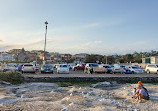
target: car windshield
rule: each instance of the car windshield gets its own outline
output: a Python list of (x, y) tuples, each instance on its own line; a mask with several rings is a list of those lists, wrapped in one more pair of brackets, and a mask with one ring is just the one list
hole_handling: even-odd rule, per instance
[(158, 67), (158, 65), (155, 66)]
[(140, 69), (137, 67), (131, 66), (133, 67), (130, 68), (135, 69)]
[(43, 68), (52, 68), (52, 66), (50, 65), (43, 65)]
[(18, 67), (22, 67), (24, 65), (18, 65)]
[(103, 66), (106, 68), (111, 68), (111, 66)]
[(120, 66), (121, 68), (125, 68), (125, 66)]
[(28, 64), (23, 65), (26, 66), (32, 66), (34, 65)]
[(129, 70), (129, 68), (128, 67), (124, 67), (125, 70)]
[(98, 65), (96, 64), (91, 64), (88, 66), (93, 67), (98, 67)]
[(67, 65), (60, 65), (60, 67), (67, 67)]

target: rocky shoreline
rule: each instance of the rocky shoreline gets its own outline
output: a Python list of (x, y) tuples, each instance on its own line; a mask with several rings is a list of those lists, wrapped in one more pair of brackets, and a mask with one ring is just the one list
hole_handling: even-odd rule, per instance
[(28, 83), (17, 85), (2, 84), (0, 88), (0, 110), (2, 111), (6, 110), (13, 111), (157, 111), (158, 109), (158, 85), (149, 84), (145, 84), (145, 86), (149, 91), (151, 98), (149, 101), (145, 101), (145, 100), (140, 103), (136, 102), (136, 100), (132, 99), (133, 89), (135, 86), (135, 84), (119, 84), (116, 82), (100, 82), (102, 83), (93, 84), (90, 86), (85, 87), (73, 86), (65, 87), (61, 87), (54, 83)]

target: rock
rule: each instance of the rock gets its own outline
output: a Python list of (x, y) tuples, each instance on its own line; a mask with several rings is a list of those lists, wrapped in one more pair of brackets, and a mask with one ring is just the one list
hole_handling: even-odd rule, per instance
[(109, 103), (112, 104), (113, 104), (117, 101), (115, 100), (113, 100)]
[(124, 102), (128, 102), (128, 99), (125, 99)]
[(67, 100), (68, 101), (72, 98), (69, 97), (65, 99)]
[(11, 85), (11, 83), (9, 82), (3, 81), (0, 83), (7, 85)]
[(101, 98), (106, 98), (108, 96), (106, 95), (101, 95)]
[(101, 104), (107, 104), (108, 100), (107, 102), (107, 99), (103, 98), (99, 101), (103, 103)]
[(60, 110), (62, 111), (68, 111), (68, 108), (66, 107), (62, 109)]
[(31, 83), (28, 85), (34, 86), (45, 87), (43, 86), (50, 87), (56, 88), (59, 87), (57, 84), (53, 83), (44, 83), (38, 82), (36, 83)]
[(73, 102), (69, 104), (69, 106), (74, 107), (74, 103)]
[(119, 106), (120, 108), (120, 103), (119, 102), (114, 105), (118, 108)]
[(15, 98), (3, 97), (5, 98), (0, 98), (0, 104), (16, 104), (17, 103), (19, 99)]
[(112, 85), (110, 82), (100, 82), (96, 84), (92, 84), (91, 87), (96, 88), (109, 87)]
[(115, 81), (112, 81), (111, 84), (115, 85), (119, 84)]
[(132, 109), (132, 111), (140, 111), (140, 109)]
[(70, 93), (70, 97), (71, 96), (74, 94)]
[(84, 97), (84, 98), (88, 98), (89, 96), (88, 92)]
[(110, 96), (109, 95), (109, 99), (112, 99), (114, 97)]

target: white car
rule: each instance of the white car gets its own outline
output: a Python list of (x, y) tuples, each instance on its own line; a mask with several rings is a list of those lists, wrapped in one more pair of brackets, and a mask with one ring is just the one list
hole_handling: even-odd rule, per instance
[(121, 73), (121, 75), (124, 71), (123, 68), (118, 67), (114, 67), (112, 71), (114, 74), (117, 73)]
[(57, 68), (57, 72), (58, 74), (63, 73), (69, 73), (69, 69), (68, 65), (64, 64), (60, 64)]
[(128, 67), (132, 72), (134, 74), (142, 74), (144, 71), (138, 67), (136, 66), (128, 66)]
[(150, 73), (157, 73), (158, 75), (158, 65), (154, 64), (150, 64), (146, 66), (145, 71), (145, 72)]
[(24, 64), (22, 67), (22, 73), (28, 72), (33, 73), (35, 73), (36, 72), (34, 67), (33, 64)]

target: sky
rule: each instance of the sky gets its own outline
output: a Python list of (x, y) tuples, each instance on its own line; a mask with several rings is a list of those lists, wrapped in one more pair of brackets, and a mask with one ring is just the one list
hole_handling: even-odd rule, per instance
[(157, 15), (158, 7), (158, 0), (0, 0), (0, 51), (3, 51), (15, 48), (25, 48), (25, 50), (44, 50), (45, 25), (45, 21), (48, 21), (47, 40), (47, 45), (46, 50), (52, 52), (67, 53), (74, 54), (79, 53), (100, 54), (104, 55), (115, 54), (123, 54), (143, 51), (158, 50), (158, 13)]

